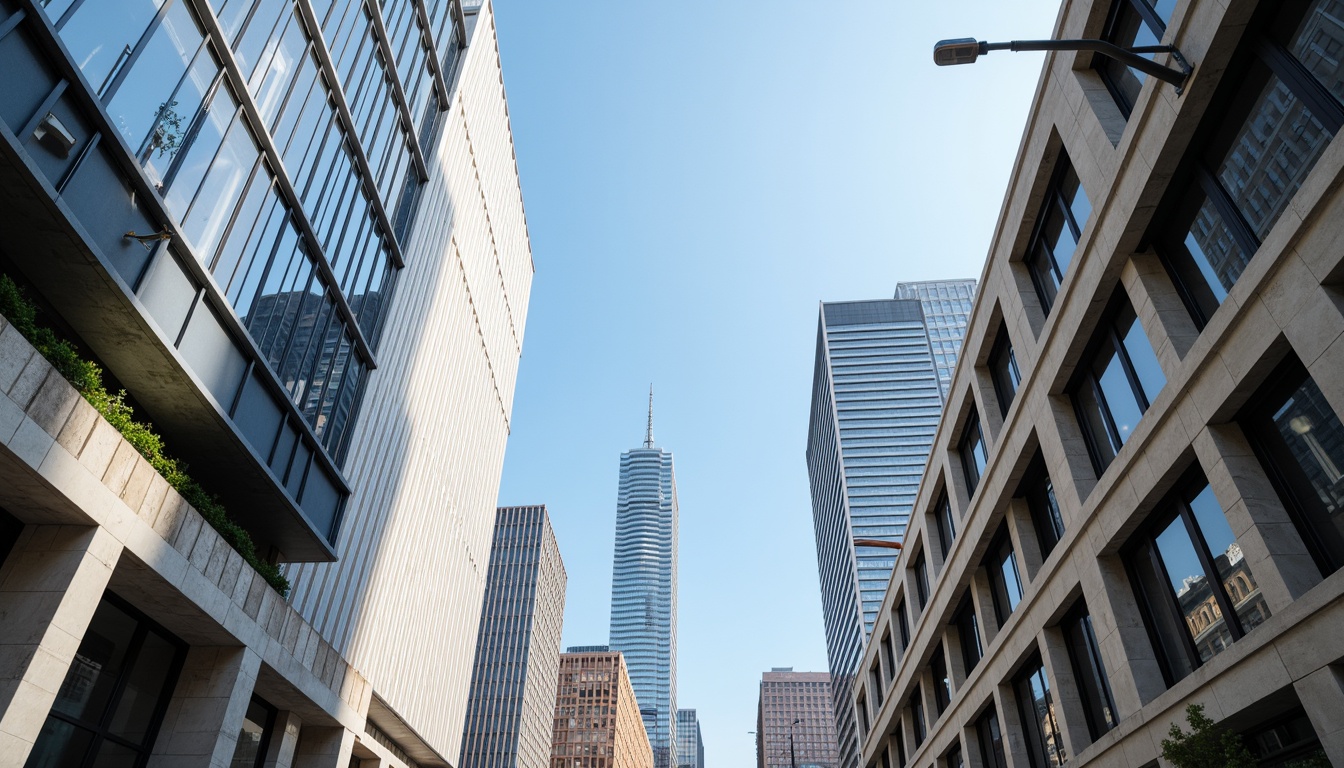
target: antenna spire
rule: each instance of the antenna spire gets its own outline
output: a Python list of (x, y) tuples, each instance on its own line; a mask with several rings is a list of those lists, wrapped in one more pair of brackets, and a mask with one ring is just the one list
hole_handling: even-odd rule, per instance
[(653, 425), (653, 386), (651, 383), (649, 393), (649, 401), (648, 418), (646, 436), (643, 448), (650, 449), (654, 448)]

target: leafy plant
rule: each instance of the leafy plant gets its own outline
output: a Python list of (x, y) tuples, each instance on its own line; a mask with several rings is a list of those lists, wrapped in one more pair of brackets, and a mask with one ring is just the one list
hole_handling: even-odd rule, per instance
[(287, 595), (290, 585), (278, 567), (261, 559), (248, 532), (233, 521), (215, 495), (208, 492), (186, 473), (186, 467), (164, 452), (163, 439), (154, 432), (151, 425), (136, 420), (131, 406), (125, 402), (126, 394), (123, 389), (114, 395), (104, 387), (101, 367), (82, 358), (73, 345), (57, 336), (51, 329), (38, 324), (36, 309), (9, 276), (0, 274), (0, 312), (34, 347), (150, 464), (221, 536), (235, 550), (282, 596)]
[(179, 148), (183, 135), (181, 123), (183, 118), (175, 109), (178, 103), (175, 99), (161, 104), (156, 112), (155, 119), (155, 126), (151, 140), (151, 147), (161, 157), (174, 153)]
[(1186, 709), (1186, 718), (1191, 730), (1187, 735), (1175, 721), (1171, 724), (1168, 738), (1162, 740), (1162, 756), (1178, 768), (1255, 768), (1257, 762), (1244, 745), (1239, 734), (1219, 726), (1206, 716), (1202, 705), (1190, 704)]

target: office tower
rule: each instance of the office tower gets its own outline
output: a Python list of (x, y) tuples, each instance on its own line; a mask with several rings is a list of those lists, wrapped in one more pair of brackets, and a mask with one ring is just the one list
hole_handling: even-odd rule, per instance
[(567, 576), (545, 505), (498, 508), (484, 603), (481, 616), (459, 768), (545, 768), (549, 767)]
[(975, 295), (976, 283), (974, 279), (897, 282), (894, 299), (918, 299), (921, 303), (929, 342), (942, 393), (946, 398)]
[(619, 651), (598, 651), (566, 652), (560, 656), (560, 676), (556, 702), (551, 768), (653, 768), (654, 759), (624, 657)]
[(910, 520), (912, 502), (941, 412), (943, 402), (921, 300), (915, 298), (821, 303), (807, 452), (828, 658), (835, 684), (837, 729), (841, 740), (841, 768), (853, 768), (857, 748), (852, 702), (847, 693), (896, 558), (892, 549), (855, 544), (857, 539), (899, 543)]
[(840, 764), (830, 675), (826, 673), (796, 672), (790, 667), (777, 667), (762, 675), (758, 701), (757, 736), (757, 768), (834, 768)]
[(1162, 741), (1193, 702), (1241, 741), (1257, 765), (1343, 765), (1344, 653), (1344, 542), (1338, 523), (1344, 500), (1344, 321), (1337, 278), (1344, 273), (1338, 134), (1344, 124), (1340, 57), (1340, 2), (1088, 1), (1064, 4), (1051, 37), (1096, 34), (1120, 45), (1174, 42), (1198, 67), (1183, 89), (1091, 53), (1048, 53), (985, 265), (958, 367), (906, 536), (851, 695), (861, 719), (861, 765), (1147, 765), (1159, 762)]
[(704, 768), (704, 745), (699, 723), (695, 709), (678, 709), (677, 714), (678, 746), (678, 756), (680, 768)]
[(624, 653), (657, 768), (676, 767), (676, 678), (678, 509), (672, 452), (655, 447), (653, 433), (653, 397), (651, 388), (646, 436), (642, 447), (625, 452), (621, 457), (614, 552), (610, 634), (610, 649)]
[[(338, 0), (173, 0), (140, 4), (6, 0), (0, 4), (0, 53), (6, 84), (0, 91), (0, 269), (27, 297), (0, 285), (7, 320), (0, 343), (0, 613), (26, 619), (0, 623), (0, 749), (11, 764), (52, 760), (185, 766), (283, 760), (296, 751), (312, 764), (346, 767), (353, 756), (448, 766), (458, 754), (532, 267), (490, 5), (442, 0), (383, 4)], [(151, 437), (126, 423), (126, 406), (161, 437), (169, 462)]]

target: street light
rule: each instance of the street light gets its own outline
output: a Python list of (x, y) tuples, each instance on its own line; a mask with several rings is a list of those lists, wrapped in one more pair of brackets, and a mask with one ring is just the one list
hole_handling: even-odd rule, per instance
[(859, 538), (854, 538), (853, 542), (855, 546), (863, 546), (902, 550), (902, 544), (898, 542), (893, 542), (875, 539)]
[[(1092, 51), (1174, 85), (1178, 95), (1194, 69), (1174, 45), (1141, 46), (1125, 48), (1103, 40), (1091, 39), (1037, 40), (990, 43), (972, 38), (940, 40), (934, 47), (934, 60), (938, 67), (974, 63), (979, 56), (998, 50), (1025, 51)], [(1179, 69), (1159, 64), (1142, 54), (1170, 53), (1179, 65)]]
[(801, 722), (797, 717), (790, 725), (790, 748), (791, 764), (792, 768), (797, 768), (796, 754), (794, 748), (794, 727)]

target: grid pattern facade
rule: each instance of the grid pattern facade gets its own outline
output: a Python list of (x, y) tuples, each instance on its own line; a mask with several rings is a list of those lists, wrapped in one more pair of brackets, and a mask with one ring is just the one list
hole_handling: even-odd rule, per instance
[(897, 284), (894, 299), (918, 299), (921, 303), (933, 358), (943, 396), (947, 397), (953, 371), (962, 346), (962, 342), (975, 295), (976, 283), (975, 279), (903, 282)]
[(621, 457), (615, 538), (609, 648), (623, 653), (653, 751), (656, 768), (677, 766), (676, 721), (677, 559), (678, 529), (678, 509), (672, 452), (654, 447), (651, 427), (643, 448), (624, 452)]
[(854, 538), (901, 542), (943, 403), (920, 300), (909, 299), (886, 300), (821, 304), (807, 455), (828, 655), (832, 678), (837, 682), (835, 710), (843, 766), (852, 765), (857, 751), (856, 726), (848, 690), (896, 560), (891, 549), (855, 546)]
[(800, 768), (805, 765), (820, 768), (834, 768), (840, 764), (830, 676), (826, 673), (794, 672), (788, 669), (763, 673), (758, 700), (757, 745), (757, 768)]
[(545, 506), (505, 507), (498, 510), (464, 732), (460, 768), (546, 768), (550, 762), (565, 594), (566, 574)]
[(550, 768), (654, 768), (653, 754), (623, 656), (620, 652), (561, 653), (559, 681), (555, 707), (554, 732)]
[(678, 751), (679, 767), (684, 768), (704, 768), (704, 745), (699, 723), (695, 709), (679, 709), (677, 713)]
[[(1338, 0), (1223, 4), (1211, 0), (1066, 2), (1051, 37), (1175, 41), (1197, 69), (1183, 90), (1130, 71), (1124, 89), (1112, 86), (1117, 67), (1072, 52), (1048, 54), (968, 324), (965, 342), (904, 544), (850, 695), (858, 712), (865, 768), (945, 764), (1020, 766), (1157, 765), (1162, 741), (1192, 703), (1241, 740), (1257, 765), (1344, 764), (1342, 607), (1344, 543), (1338, 516), (1344, 502), (1344, 314), (1340, 303), (1344, 105), (1344, 29)], [(982, 467), (969, 472), (966, 433), (974, 418), (983, 432)], [(943, 499), (956, 533), (943, 532)]]

